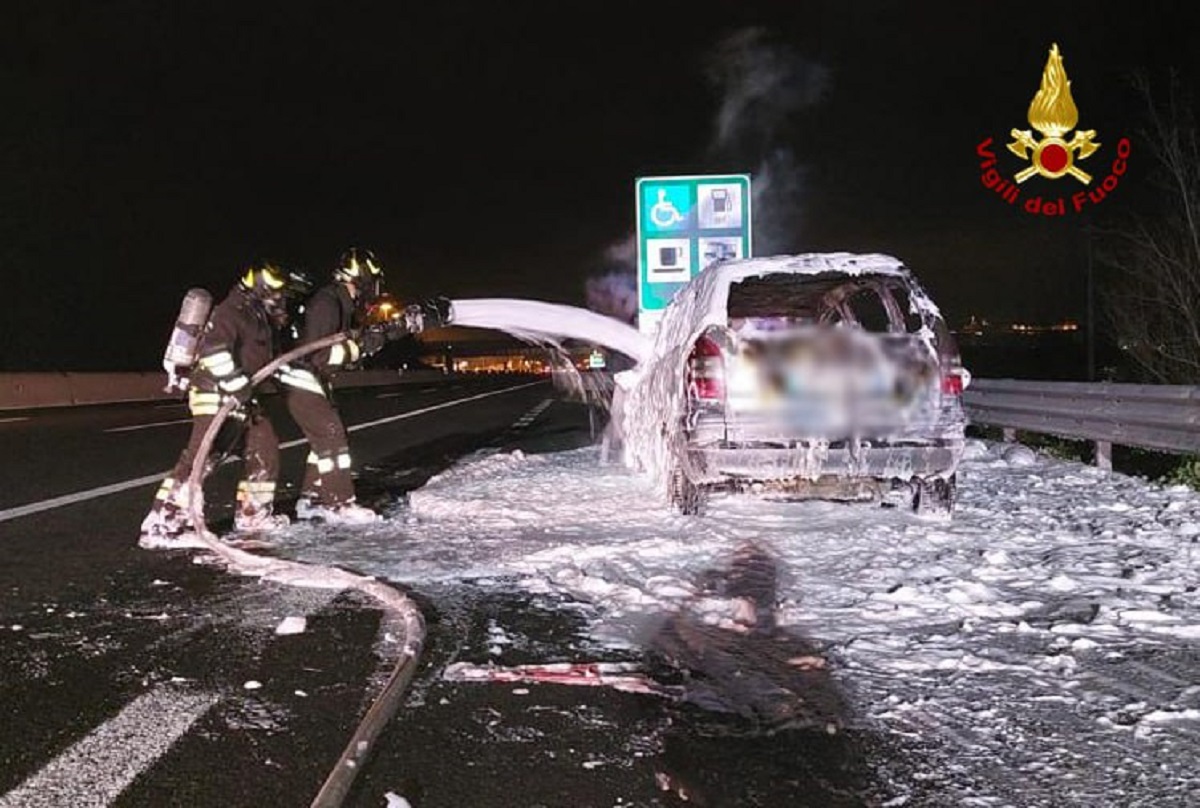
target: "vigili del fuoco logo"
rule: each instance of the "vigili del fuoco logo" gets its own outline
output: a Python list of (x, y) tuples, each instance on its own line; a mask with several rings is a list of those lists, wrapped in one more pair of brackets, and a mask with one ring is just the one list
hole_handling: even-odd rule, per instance
[[(1121, 137), (1115, 145), (1115, 156), (1110, 165), (1100, 164), (1109, 171), (1100, 181), (1094, 181), (1093, 175), (1079, 165), (1102, 147), (1095, 129), (1078, 130), (1079, 113), (1071, 94), (1070, 85), (1057, 44), (1052, 44), (1040, 86), (1029, 107), (1028, 120), (1031, 129), (1012, 129), (1008, 150), (1028, 165), (1015, 172), (1009, 180), (1000, 173), (996, 154), (991, 149), (994, 138), (988, 137), (978, 145), (976, 151), (980, 161), (982, 184), (1012, 206), (1022, 201), (1022, 190), (1028, 193), (1020, 207), (1030, 215), (1063, 216), (1068, 212), (1081, 213), (1089, 206), (1099, 204), (1118, 187), (1121, 178), (1126, 172), (1131, 146), (1129, 138)], [(1053, 182), (1069, 177), (1086, 188), (1059, 196), (1023, 184), (1036, 176)]]

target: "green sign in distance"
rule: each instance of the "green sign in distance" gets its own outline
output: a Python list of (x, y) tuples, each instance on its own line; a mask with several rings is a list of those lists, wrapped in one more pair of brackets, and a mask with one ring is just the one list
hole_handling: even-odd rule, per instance
[(751, 257), (751, 181), (749, 175), (712, 175), (706, 176), (639, 177), (636, 182), (639, 326), (644, 333), (652, 333), (661, 314), (677, 291), (701, 271), (715, 262)]

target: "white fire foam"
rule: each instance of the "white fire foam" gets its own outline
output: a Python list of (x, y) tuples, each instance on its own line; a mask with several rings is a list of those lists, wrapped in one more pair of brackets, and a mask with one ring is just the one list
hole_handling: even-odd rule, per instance
[(649, 341), (634, 328), (613, 318), (577, 307), (531, 300), (495, 298), (491, 299), (470, 299), (453, 301), (453, 323), (458, 325), (501, 330), (518, 338), (533, 342), (557, 344), (556, 338), (569, 338), (605, 346), (641, 362), (649, 353)]

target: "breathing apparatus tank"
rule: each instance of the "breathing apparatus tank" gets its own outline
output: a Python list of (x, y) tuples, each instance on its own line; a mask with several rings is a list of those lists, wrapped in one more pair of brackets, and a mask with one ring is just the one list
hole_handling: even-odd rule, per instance
[(184, 391), (187, 387), (187, 378), (179, 376), (177, 371), (189, 369), (196, 361), (200, 338), (209, 317), (212, 307), (212, 297), (209, 292), (201, 288), (193, 288), (188, 291), (183, 300), (178, 317), (164, 353), (163, 366), (168, 375), (167, 393), (175, 390)]

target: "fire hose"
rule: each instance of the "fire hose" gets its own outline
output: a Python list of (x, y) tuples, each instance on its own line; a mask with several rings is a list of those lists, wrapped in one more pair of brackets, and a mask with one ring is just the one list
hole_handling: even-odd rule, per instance
[[(338, 760), (311, 804), (311, 808), (336, 808), (342, 804), (381, 731), (397, 710), (401, 698), (414, 675), (425, 638), (424, 619), (415, 604), (404, 594), (372, 577), (359, 575), (340, 569), (260, 556), (221, 542), (208, 528), (204, 520), (202, 487), (209, 454), (221, 426), (237, 406), (236, 400), (228, 399), (222, 403), (202, 438), (187, 482), (190, 514), (199, 538), (233, 572), (275, 582), (317, 588), (360, 591), (376, 599), (404, 623), (403, 646), (393, 671), (383, 689), (370, 706)], [(348, 339), (349, 334), (337, 333), (288, 351), (271, 361), (252, 376), (250, 383), (254, 388), (285, 364)]]

